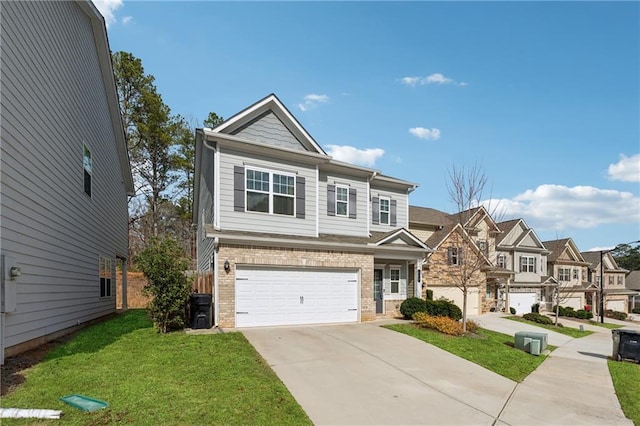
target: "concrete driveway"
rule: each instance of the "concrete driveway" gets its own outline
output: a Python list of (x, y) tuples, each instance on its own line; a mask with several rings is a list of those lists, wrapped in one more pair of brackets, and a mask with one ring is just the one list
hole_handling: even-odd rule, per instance
[(442, 350), (405, 335), (382, 328), (376, 323), (359, 324), (245, 329), (240, 330), (274, 370), (315, 424), (383, 425), (420, 424), (491, 425), (495, 423), (517, 383)]

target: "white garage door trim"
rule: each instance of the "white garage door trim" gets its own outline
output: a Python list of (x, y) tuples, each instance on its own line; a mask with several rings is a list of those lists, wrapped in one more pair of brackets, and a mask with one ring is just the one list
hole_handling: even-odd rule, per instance
[(530, 313), (532, 305), (536, 303), (537, 301), (536, 293), (509, 293), (509, 306), (515, 309), (517, 315), (521, 315), (526, 313)]
[(359, 274), (357, 270), (314, 269), (298, 268), (282, 268), (247, 266), (238, 266), (235, 273), (236, 279), (235, 291), (236, 299), (236, 327), (245, 327), (353, 322), (357, 322), (359, 318)]

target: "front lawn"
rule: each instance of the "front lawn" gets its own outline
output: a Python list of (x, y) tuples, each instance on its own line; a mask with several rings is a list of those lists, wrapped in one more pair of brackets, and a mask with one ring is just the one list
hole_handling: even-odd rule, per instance
[[(514, 338), (508, 335), (484, 329), (479, 329), (476, 336), (459, 337), (446, 335), (436, 331), (420, 327), (414, 324), (396, 324), (385, 326), (386, 328), (409, 335), (475, 363), (496, 373), (515, 381), (520, 382), (540, 365), (546, 357), (545, 355), (535, 356), (514, 348)], [(556, 347), (548, 346), (549, 351)]]
[[(177, 332), (161, 335), (155, 331), (144, 310), (131, 310), (113, 319), (86, 329), (70, 341), (50, 352), (46, 360), (25, 373), (26, 382), (4, 397), (0, 403), (1, 407), (56, 409), (64, 411), (60, 423), (84, 425), (117, 423), (148, 424), (311, 424), (310, 420), (283, 384), (241, 333), (194, 335)], [(107, 401), (110, 407), (91, 413), (85, 413), (62, 402), (58, 398), (71, 394), (79, 394)], [(3, 419), (2, 424), (32, 424), (33, 420)]]
[(620, 362), (609, 360), (608, 365), (610, 373), (619, 402), (626, 417), (632, 420), (635, 425), (640, 425), (640, 392), (640, 364), (636, 364), (626, 361)]
[(519, 316), (506, 316), (505, 318), (516, 321), (532, 325), (572, 337), (577, 338), (584, 337), (593, 333), (593, 331), (587, 331), (589, 330), (581, 331), (578, 329), (570, 327), (560, 327), (553, 325), (542, 324), (537, 322), (529, 321)]
[(609, 329), (615, 329), (622, 328), (623, 326), (618, 324), (608, 323), (602, 323), (594, 321), (589, 321), (588, 324), (590, 325), (597, 326)]

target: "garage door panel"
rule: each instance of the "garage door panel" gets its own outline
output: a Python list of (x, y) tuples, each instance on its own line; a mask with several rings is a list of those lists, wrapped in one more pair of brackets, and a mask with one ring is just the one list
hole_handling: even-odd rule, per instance
[(532, 305), (536, 303), (536, 293), (509, 293), (509, 302), (510, 306), (516, 310), (516, 314), (523, 314), (532, 312)]
[(358, 320), (358, 283), (356, 271), (317, 270), (303, 269), (287, 269), (245, 268), (239, 267), (236, 271), (236, 327), (266, 326), (271, 325), (289, 325), (342, 322), (354, 322)]

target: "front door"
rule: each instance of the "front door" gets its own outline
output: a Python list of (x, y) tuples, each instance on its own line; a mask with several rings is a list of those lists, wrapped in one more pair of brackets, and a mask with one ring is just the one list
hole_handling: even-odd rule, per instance
[(383, 269), (374, 269), (374, 299), (376, 303), (376, 314), (383, 314)]

